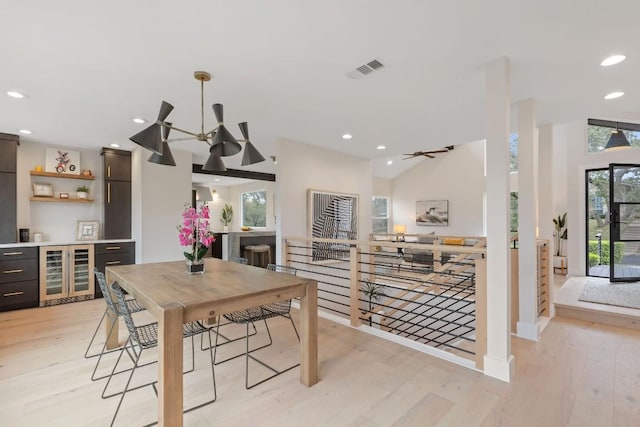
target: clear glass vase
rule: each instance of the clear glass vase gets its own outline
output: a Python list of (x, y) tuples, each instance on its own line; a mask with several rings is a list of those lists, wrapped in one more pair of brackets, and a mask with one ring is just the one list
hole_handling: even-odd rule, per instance
[(204, 263), (203, 259), (198, 259), (200, 260), (186, 260), (186, 271), (190, 274), (204, 274)]

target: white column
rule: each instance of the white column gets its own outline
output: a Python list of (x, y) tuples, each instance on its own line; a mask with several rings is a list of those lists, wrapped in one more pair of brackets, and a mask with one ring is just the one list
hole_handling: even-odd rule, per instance
[(536, 197), (537, 189), (537, 158), (538, 154), (536, 132), (536, 104), (534, 100), (530, 99), (518, 103), (518, 201), (519, 271), (519, 290), (518, 294), (519, 304), (519, 318), (517, 324), (517, 333), (519, 337), (537, 341), (539, 336), (539, 326), (537, 318), (537, 266), (536, 231), (538, 210)]
[(500, 58), (488, 64), (486, 72), (486, 139), (487, 177), (486, 182), (487, 206), (487, 351), (484, 357), (484, 374), (509, 382), (513, 375), (514, 360), (511, 351), (510, 324), (509, 256), (510, 226), (509, 203), (509, 145), (508, 141), (510, 122), (510, 65), (507, 58)]
[(552, 172), (553, 158), (553, 127), (550, 123), (538, 127), (538, 130), (538, 204), (538, 238), (545, 239), (549, 242), (549, 255), (547, 271), (549, 272), (549, 281), (548, 297), (550, 302), (549, 307), (549, 317), (554, 317), (553, 291), (554, 287), (553, 281), (554, 277), (553, 272), (553, 235), (554, 229), (552, 220), (554, 211), (553, 206), (553, 176)]

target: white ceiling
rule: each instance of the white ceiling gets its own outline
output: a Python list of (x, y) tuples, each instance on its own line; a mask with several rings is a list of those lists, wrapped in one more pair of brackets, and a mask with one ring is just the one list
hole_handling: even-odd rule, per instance
[[(282, 137), (374, 160), (376, 175), (390, 177), (421, 160), (400, 161), (402, 154), (482, 139), (484, 135), (484, 63), (505, 55), (511, 59), (512, 102), (532, 97), (538, 101), (538, 123), (557, 123), (590, 117), (640, 121), (638, 78), (640, 71), (640, 2), (629, 0), (510, 0), (462, 1), (369, 0), (167, 1), (39, 1), (3, 1), (0, 6), (3, 22), (0, 40), (0, 90), (21, 90), (30, 96), (22, 101), (0, 95), (0, 132), (13, 133), (25, 128), (34, 132), (23, 139), (61, 146), (101, 147), (117, 141), (127, 150), (134, 147), (127, 139), (144, 127), (130, 121), (135, 115), (154, 121), (162, 99), (176, 106), (168, 119), (179, 127), (195, 131), (200, 127), (199, 84), (193, 77), (193, 70), (209, 70), (215, 78), (205, 86), (205, 129), (215, 128), (211, 104), (218, 102), (225, 105), (225, 124), (239, 138), (238, 121), (248, 121), (252, 141), (268, 160), (247, 169), (264, 172), (275, 172), (269, 156), (275, 154), (275, 141)], [(346, 73), (377, 57), (389, 66), (361, 80), (348, 79)], [(205, 162), (207, 150), (202, 142), (193, 141), (173, 144), (174, 148), (197, 152), (196, 161)], [(604, 69), (598, 63), (612, 53), (626, 54), (627, 61)], [(602, 100), (606, 92), (621, 90), (627, 95), (612, 101)], [(226, 166), (239, 168), (240, 155), (225, 159)], [(340, 138), (345, 131), (355, 135), (349, 142)], [(388, 147), (383, 151), (375, 149), (380, 143)]]

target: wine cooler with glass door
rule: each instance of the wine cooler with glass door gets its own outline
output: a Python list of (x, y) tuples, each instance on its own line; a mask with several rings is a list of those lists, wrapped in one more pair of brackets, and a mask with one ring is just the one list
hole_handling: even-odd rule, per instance
[(40, 246), (40, 306), (46, 306), (93, 299), (94, 295), (94, 244), (87, 245), (49, 246)]

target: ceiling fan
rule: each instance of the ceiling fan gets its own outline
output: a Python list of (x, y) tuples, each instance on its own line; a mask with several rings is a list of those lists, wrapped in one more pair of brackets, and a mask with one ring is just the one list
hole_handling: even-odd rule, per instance
[(424, 156), (430, 158), (435, 158), (435, 154), (444, 153), (446, 153), (454, 149), (454, 146), (448, 146), (442, 149), (429, 151), (417, 151), (413, 153), (403, 154), (408, 157), (403, 158), (403, 160), (410, 159), (415, 157)]

